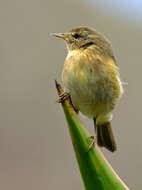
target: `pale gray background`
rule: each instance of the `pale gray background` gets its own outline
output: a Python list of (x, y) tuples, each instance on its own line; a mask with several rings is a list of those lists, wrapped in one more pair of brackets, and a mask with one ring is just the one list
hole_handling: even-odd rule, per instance
[[(142, 53), (141, 49), (142, 39), (142, 23), (140, 19), (137, 20), (135, 14), (128, 15), (122, 8), (116, 6), (114, 10), (111, 6), (111, 0), (108, 4), (102, 0), (98, 3), (93, 3), (93, 1), (80, 1), (74, 0), (70, 1), (40, 0), (1, 0), (0, 3), (0, 189), (5, 190), (32, 190), (56, 189), (81, 190), (83, 187), (77, 164), (75, 158), (65, 119), (60, 105), (56, 104), (57, 95), (54, 84), (54, 79), (61, 80), (61, 71), (66, 53), (65, 45), (62, 40), (58, 40), (49, 36), (50, 32), (63, 32), (77, 26), (90, 26), (101, 32), (111, 41), (120, 70), (122, 80), (129, 83), (125, 88), (125, 92), (114, 113), (113, 124), (115, 134), (118, 144), (118, 151), (112, 154), (104, 149), (104, 154), (121, 177), (131, 189), (141, 189), (142, 182), (141, 178), (142, 168), (142, 142), (141, 138), (142, 134), (142, 75)], [(93, 133), (93, 122), (81, 116), (87, 128)]]

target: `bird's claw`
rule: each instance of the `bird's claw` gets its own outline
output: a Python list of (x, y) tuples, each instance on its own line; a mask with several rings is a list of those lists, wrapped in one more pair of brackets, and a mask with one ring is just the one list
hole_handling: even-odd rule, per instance
[(59, 95), (59, 99), (57, 99), (56, 103), (57, 101), (57, 103), (61, 103), (69, 97), (71, 96), (66, 92), (65, 92)]
[(88, 152), (95, 146), (96, 140), (96, 135), (92, 136), (90, 136), (91, 142), (88, 148)]

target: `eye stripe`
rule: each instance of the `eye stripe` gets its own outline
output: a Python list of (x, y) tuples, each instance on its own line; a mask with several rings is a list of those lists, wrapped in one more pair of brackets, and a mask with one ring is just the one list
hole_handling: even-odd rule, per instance
[(87, 43), (82, 45), (83, 48), (86, 48), (92, 45), (94, 45), (94, 42), (89, 42)]

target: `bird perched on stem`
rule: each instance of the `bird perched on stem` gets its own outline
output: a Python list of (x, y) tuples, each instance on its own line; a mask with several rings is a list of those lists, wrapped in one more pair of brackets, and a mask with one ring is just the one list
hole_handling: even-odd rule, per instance
[(95, 135), (89, 148), (90, 149), (96, 140), (99, 146), (104, 147), (113, 152), (116, 150), (116, 144), (112, 130), (111, 126), (112, 112), (121, 95), (123, 91), (121, 83), (119, 76), (118, 68), (115, 62), (115, 59), (110, 45), (108, 41), (100, 34), (93, 29), (86, 27), (79, 27), (74, 29), (73, 29), (66, 33), (59, 33), (53, 34), (53, 36), (64, 39), (67, 45), (68, 50), (68, 54), (66, 58), (62, 73), (62, 79), (63, 85), (65, 89), (65, 93), (61, 95), (59, 102), (63, 101), (66, 97), (70, 95), (75, 110), (79, 111), (83, 114), (94, 120)]

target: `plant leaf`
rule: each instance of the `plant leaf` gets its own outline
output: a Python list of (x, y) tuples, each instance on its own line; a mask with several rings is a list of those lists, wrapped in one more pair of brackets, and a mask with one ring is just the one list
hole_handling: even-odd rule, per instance
[[(72, 142), (78, 163), (85, 188), (87, 190), (129, 190), (128, 188), (122, 181), (114, 171), (101, 152), (98, 146), (96, 144), (95, 147), (88, 151), (88, 148), (91, 142), (89, 134), (78, 117), (78, 116), (73, 107), (71, 103), (71, 102), (70, 98), (68, 98), (62, 102), (62, 105), (68, 124)], [(59, 96), (64, 93), (64, 92), (61, 86), (56, 81), (56, 87), (58, 91)]]

